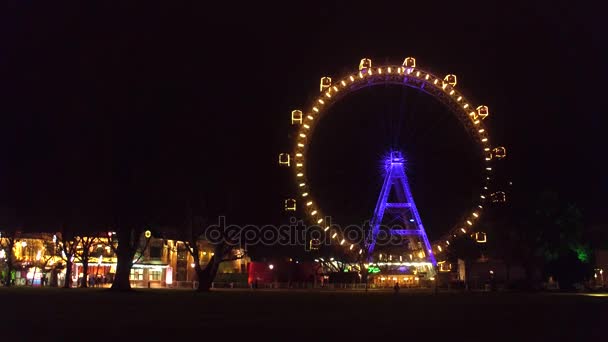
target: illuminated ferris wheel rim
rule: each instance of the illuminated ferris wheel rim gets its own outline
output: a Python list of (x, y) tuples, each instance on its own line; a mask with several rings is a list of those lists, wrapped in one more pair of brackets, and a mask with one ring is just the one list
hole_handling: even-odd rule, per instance
[[(300, 124), (296, 138), (293, 160), (299, 198), (303, 203), (304, 210), (316, 224), (323, 226), (325, 215), (312, 197), (305, 169), (308, 146), (316, 125), (331, 106), (342, 98), (363, 88), (388, 84), (405, 86), (419, 90), (434, 97), (454, 113), (478, 146), (481, 158), (485, 161), (484, 185), (477, 203), (466, 218), (453, 229), (440, 239), (432, 244), (432, 253), (442, 253), (450, 243), (449, 241), (458, 234), (477, 233), (472, 229), (483, 208), (483, 204), (489, 195), (488, 184), (491, 179), (492, 168), (490, 162), (494, 159), (503, 158), (506, 154), (504, 147), (491, 148), (489, 134), (482, 122), (489, 114), (488, 106), (473, 106), (456, 88), (456, 75), (450, 74), (442, 78), (417, 67), (415, 59), (408, 56), (402, 65), (387, 65), (372, 67), (371, 60), (365, 58), (361, 60), (358, 72), (346, 76), (333, 83), (330, 77), (321, 77), (320, 96), (314, 100), (305, 114), (302, 110), (292, 110), (292, 124)], [(346, 240), (340, 231), (327, 225), (324, 230), (332, 240), (354, 252), (362, 254), (365, 247)], [(295, 210), (297, 200), (293, 199), (293, 207), (289, 207), (286, 199), (286, 210)], [(289, 154), (287, 156), (287, 165), (291, 162)], [(279, 157), (279, 163), (286, 163), (280, 159), (283, 154)]]

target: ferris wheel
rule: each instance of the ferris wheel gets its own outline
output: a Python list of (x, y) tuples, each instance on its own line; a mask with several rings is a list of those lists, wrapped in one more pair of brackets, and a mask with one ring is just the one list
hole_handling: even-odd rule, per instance
[[(321, 77), (319, 94), (306, 109), (296, 109), (291, 112), (291, 124), (297, 128), (293, 152), (279, 153), (278, 164), (293, 169), (298, 195), (284, 200), (284, 210), (293, 212), (298, 211), (303, 212), (313, 224), (321, 227), (325, 238), (335, 245), (343, 248), (346, 253), (360, 259), (365, 258), (367, 262), (376, 263), (383, 260), (383, 254), (374, 253), (375, 240), (373, 222), (381, 219), (387, 206), (407, 208), (409, 215), (401, 215), (414, 224), (414, 230), (399, 230), (404, 235), (418, 235), (423, 239), (421, 257), (435, 265), (443, 258), (453, 239), (459, 236), (466, 235), (472, 236), (479, 243), (486, 243), (488, 234), (477, 224), (487, 202), (506, 202), (505, 193), (501, 191), (494, 191), (491, 185), (493, 178), (493, 162), (506, 157), (506, 149), (502, 146), (493, 146), (490, 141), (490, 135), (484, 124), (490, 113), (487, 105), (473, 105), (457, 88), (457, 77), (453, 73), (440, 77), (418, 67), (414, 57), (406, 57), (401, 65), (389, 65), (373, 66), (370, 58), (361, 59), (358, 70), (339, 78)], [(439, 239), (430, 243), (427, 238), (411, 195), (402, 164), (402, 155), (397, 151), (392, 151), (387, 161), (387, 169), (393, 178), (386, 179), (373, 217), (371, 231), (364, 240), (352, 241), (343, 231), (328, 224), (324, 219), (332, 214), (325, 212), (313, 195), (312, 189), (306, 169), (308, 162), (310, 143), (318, 123), (328, 114), (331, 107), (345, 97), (356, 96), (356, 90), (382, 85), (394, 85), (411, 88), (429, 95), (437, 100), (457, 118), (473, 141), (483, 166), (481, 185), (477, 198), (463, 215), (461, 220), (457, 222)], [(387, 203), (386, 197), (382, 200), (387, 187), (399, 185), (402, 196), (400, 203)], [(393, 256), (384, 254), (384, 259), (390, 264), (393, 260)], [(404, 261), (395, 259), (395, 264)]]

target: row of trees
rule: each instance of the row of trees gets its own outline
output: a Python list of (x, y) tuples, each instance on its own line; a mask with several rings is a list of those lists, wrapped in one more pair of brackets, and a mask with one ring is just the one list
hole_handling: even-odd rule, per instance
[(591, 231), (585, 223), (581, 210), (574, 204), (564, 201), (556, 192), (546, 191), (536, 195), (512, 198), (505, 204), (492, 208), (490, 214), (486, 215), (481, 223), (488, 234), (488, 243), (478, 244), (467, 236), (454, 240), (450, 247), (450, 255), (452, 259), (461, 258), (469, 265), (483, 254), (503, 261), (507, 269), (507, 282), (511, 267), (517, 265), (523, 266), (527, 280), (525, 286), (532, 288), (538, 287), (541, 280), (552, 276), (559, 282), (562, 288), (572, 287), (574, 283), (580, 282), (591, 276), (593, 261), (592, 249), (601, 247), (602, 241), (608, 241), (605, 236), (593, 236)]
[[(194, 258), (195, 269), (198, 279), (198, 291), (208, 291), (222, 262), (234, 260), (244, 257), (244, 252), (239, 248), (235, 248), (236, 244), (228, 240), (226, 236), (211, 244), (213, 251), (210, 261), (204, 264), (200, 257), (203, 243), (202, 236), (209, 227), (206, 219), (194, 214), (192, 208), (188, 205), (184, 224), (176, 227), (167, 227), (138, 225), (139, 228), (109, 227), (105, 230), (89, 231), (91, 230), (63, 229), (38, 233), (28, 233), (18, 229), (4, 230), (0, 233), (0, 249), (5, 252), (2, 259), (4, 270), (4, 286), (11, 286), (11, 276), (17, 265), (22, 263), (26, 260), (17, 260), (15, 252), (18, 243), (24, 239), (43, 236), (48, 242), (52, 239), (53, 243), (47, 246), (41, 246), (36, 249), (42, 252), (35, 260), (28, 258), (27, 266), (44, 269), (53, 257), (61, 257), (63, 265), (54, 265), (53, 274), (65, 267), (66, 273), (66, 281), (64, 287), (71, 288), (72, 270), (74, 262), (82, 263), (82, 274), (87, 275), (90, 258), (102, 254), (106, 247), (110, 248), (112, 254), (116, 256), (117, 262), (116, 273), (113, 280), (111, 289), (120, 291), (131, 290), (130, 273), (132, 266), (140, 260), (148, 246), (150, 239), (145, 232), (150, 229), (154, 232), (154, 236), (182, 241), (190, 254)], [(80, 279), (79, 287), (87, 287), (86, 276)], [(56, 277), (51, 277), (50, 286), (57, 286)], [(100, 243), (103, 247), (101, 251), (95, 250)]]

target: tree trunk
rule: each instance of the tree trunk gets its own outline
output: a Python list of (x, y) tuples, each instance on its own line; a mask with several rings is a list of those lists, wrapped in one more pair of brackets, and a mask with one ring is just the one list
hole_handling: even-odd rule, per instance
[(5, 287), (9, 287), (12, 286), (12, 277), (13, 265), (11, 253), (12, 249), (7, 254), (7, 262), (6, 260), (7, 268), (7, 272), (5, 278)]
[(70, 260), (70, 257), (68, 257), (66, 263), (66, 272), (64, 284), (63, 288), (71, 288), (72, 276), (72, 268), (73, 264)]
[(133, 263), (133, 259), (138, 248), (139, 236), (134, 234), (133, 230), (124, 228), (117, 231), (118, 243), (116, 250), (117, 260), (117, 264), (116, 273), (111, 288), (114, 291), (131, 291), (130, 274)]
[(54, 267), (51, 272), (50, 287), (58, 287), (58, 278), (57, 273), (58, 273), (56, 268)]
[(210, 289), (213, 281), (216, 275), (219, 268), (219, 262), (216, 261), (215, 256), (213, 256), (205, 269), (201, 269), (199, 266), (195, 267), (198, 279), (198, 283), (197, 292), (208, 292)]
[(88, 257), (83, 257), (82, 264), (82, 268), (83, 276), (81, 282), (81, 284), (79, 284), (79, 287), (83, 288), (87, 288), (88, 286), (87, 280), (88, 270)]
[(35, 263), (34, 266), (34, 272), (32, 276), (31, 284), (30, 284), (33, 288), (34, 286), (34, 281), (37, 271), (37, 267)]
[(472, 262), (468, 260), (465, 260), (465, 290), (468, 291), (470, 290), (470, 284), (471, 272), (471, 268)]
[[(131, 290), (130, 279), (130, 274), (132, 266), (133, 259), (133, 255), (127, 251), (117, 255), (117, 264), (116, 273), (112, 284), (111, 289), (117, 291), (127, 291)], [(120, 246), (117, 250), (120, 251)]]
[(368, 288), (368, 281), (369, 277), (368, 271), (363, 262), (360, 262), (359, 265), (360, 268), (361, 282), (365, 284), (365, 289), (367, 292)]

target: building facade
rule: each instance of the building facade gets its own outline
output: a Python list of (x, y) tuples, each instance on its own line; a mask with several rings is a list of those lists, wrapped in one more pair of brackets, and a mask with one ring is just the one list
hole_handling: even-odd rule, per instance
[[(52, 234), (30, 234), (17, 236), (11, 250), (10, 245), (4, 240), (0, 248), (0, 263), (1, 279), (6, 280), (8, 253), (12, 253), (13, 270), (9, 277), (15, 286), (63, 286), (68, 280), (73, 288), (85, 280), (88, 286), (109, 287), (115, 277), (117, 261), (111, 239), (107, 237), (93, 237), (79, 238), (72, 259), (72, 271), (70, 280), (66, 279), (66, 268), (67, 260), (62, 248), (61, 239)], [(151, 288), (168, 287), (193, 287), (196, 280), (194, 259), (183, 242), (175, 240), (149, 237), (136, 254), (130, 277), (132, 287), (147, 287)], [(246, 281), (248, 264), (250, 260), (242, 250), (238, 250), (243, 257), (236, 260), (223, 262), (218, 269), (218, 278), (225, 278), (229, 275), (242, 275)], [(214, 254), (212, 246), (202, 240), (199, 244), (200, 253), (199, 258), (203, 267), (208, 263)], [(84, 260), (89, 261), (85, 271)], [(83, 253), (86, 248), (89, 253)]]

